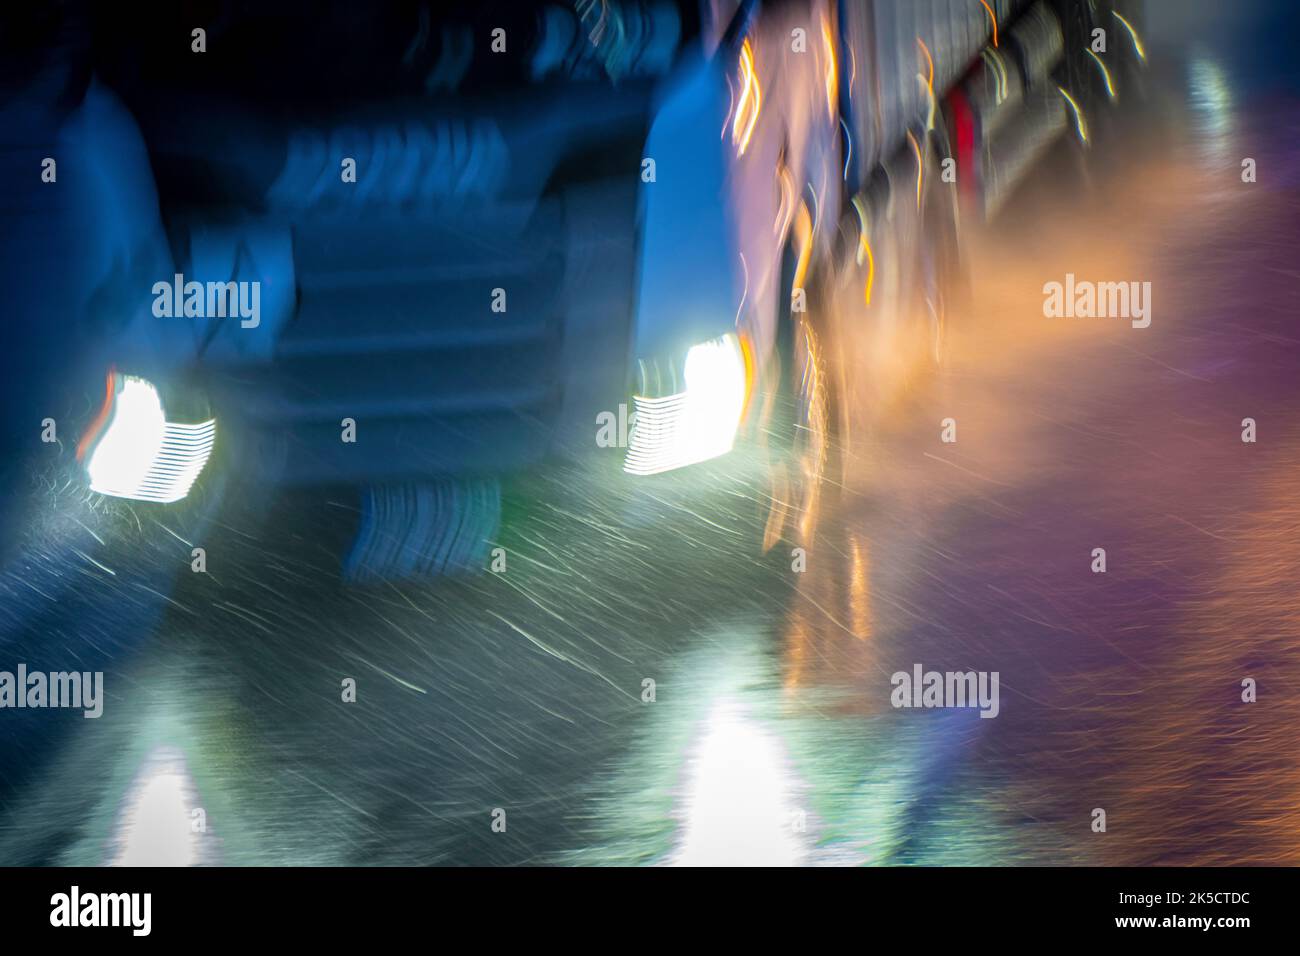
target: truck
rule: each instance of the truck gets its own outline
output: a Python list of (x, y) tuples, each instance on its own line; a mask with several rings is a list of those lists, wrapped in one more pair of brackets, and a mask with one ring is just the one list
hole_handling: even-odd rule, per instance
[(226, 492), (255, 497), (280, 488), (345, 488), (356, 494), (359, 528), (339, 566), (354, 582), (483, 568), (501, 521), (501, 481), (563, 459), (617, 484), (628, 496), (694, 495), (720, 475), (742, 473), (756, 508), (755, 552), (812, 540), (820, 498), (842, 469), (862, 376), (878, 374), (864, 350), (944, 369), (968, 245), (1048, 152), (1065, 148), (1083, 165), (1120, 101), (1140, 95), (1145, 55), (1140, 2), (1123, 0), (552, 0), (448, 6), (430, 0), (362, 5), (224, 0), (125, 13), (78, 5), (7, 10), (7, 57), (5, 183), (16, 193), (3, 234), (13, 333), (7, 352), (3, 530), (11, 569), (31, 543), (19, 527), (68, 492), (166, 515)]

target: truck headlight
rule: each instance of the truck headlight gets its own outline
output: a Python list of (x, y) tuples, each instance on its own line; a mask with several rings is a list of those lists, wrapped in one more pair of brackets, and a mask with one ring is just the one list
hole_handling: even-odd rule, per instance
[(652, 475), (711, 459), (731, 451), (745, 409), (749, 386), (749, 364), (741, 342), (733, 333), (690, 347), (679, 372), (668, 375), (669, 389), (649, 387), (647, 381), (665, 378), (661, 370), (650, 376), (642, 365), (642, 389), (650, 393), (633, 396), (636, 417), (623, 470), (633, 475)]
[(77, 455), (85, 464), (91, 489), (102, 494), (138, 500), (168, 503), (183, 499), (205, 466), (215, 441), (215, 420), (194, 424), (167, 422), (158, 389), (145, 379), (110, 372), (105, 406), (95, 424), (83, 439)]

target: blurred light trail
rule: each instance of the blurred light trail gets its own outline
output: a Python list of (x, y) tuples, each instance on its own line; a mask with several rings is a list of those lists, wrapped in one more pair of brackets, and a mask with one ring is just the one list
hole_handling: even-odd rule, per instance
[(860, 228), (860, 243), (856, 261), (860, 266), (865, 258), (868, 265), (868, 273), (864, 287), (864, 305), (870, 308), (871, 302), (875, 268), (874, 259), (869, 239), (869, 234), (865, 206), (860, 196), (855, 196), (852, 201), (853, 206), (858, 215)]
[(849, 167), (851, 162), (853, 149), (852, 136), (850, 131), (845, 121), (841, 118), (839, 122), (844, 135), (846, 146), (846, 152), (843, 170), (843, 178), (847, 183)]
[(1116, 94), (1110, 73), (1104, 62), (1097, 55), (1093, 50), (1089, 49), (1085, 51), (1097, 65), (1101, 71), (1106, 89), (1108, 94), (1108, 98), (1114, 99)]
[(1120, 21), (1127, 31), (1133, 44), (1135, 51), (1140, 59), (1145, 62), (1146, 58), (1146, 51), (1143, 43), (1135, 28), (1118, 11), (1112, 11), (1113, 16)]
[(1058, 90), (1068, 103), (1073, 113), (1075, 122), (1076, 131), (1081, 141), (1085, 144), (1089, 142), (1088, 132), (1085, 118), (1079, 105), (1069, 92), (1062, 87), (1058, 86)]
[(826, 56), (825, 77), (825, 82), (829, 119), (836, 118), (838, 110), (838, 75), (839, 69), (835, 49), (835, 43), (829, 21), (824, 15), (821, 22), (824, 47)]
[(992, 43), (995, 48), (999, 46), (998, 29), (998, 25), (996, 16), (993, 10), (985, 0), (980, 1), (988, 15), (991, 24), (992, 32)]
[(740, 99), (737, 104), (732, 129), (733, 142), (737, 145), (739, 155), (744, 155), (761, 111), (762, 101), (762, 92), (755, 68), (753, 48), (750, 40), (746, 39), (743, 44), (739, 61), (741, 92)]
[(931, 96), (933, 96), (934, 68), (934, 64), (932, 56), (925, 42), (918, 36), (916, 41), (925, 57), (928, 67), (928, 74), (925, 81)]

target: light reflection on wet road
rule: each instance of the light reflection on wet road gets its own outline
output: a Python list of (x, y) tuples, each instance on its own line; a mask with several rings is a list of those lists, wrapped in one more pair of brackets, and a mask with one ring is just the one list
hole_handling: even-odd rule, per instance
[[(424, 585), (342, 588), (330, 559), (332, 510), (319, 501), (288, 503), (263, 525), (234, 506), (209, 548), (210, 575), (187, 577), (174, 598), (200, 615), (171, 613), (146, 651), (110, 675), (105, 717), (80, 727), (43, 773), (2, 809), (0, 860), (96, 863), (118, 858), (132, 794), (205, 809), (202, 860), (235, 864), (426, 863), (1300, 863), (1299, 723), (1300, 571), (1300, 333), (1296, 326), (1299, 126), (1293, 101), (1229, 104), (1223, 66), (1195, 57), (1186, 64), (1193, 95), (1166, 119), (1167, 131), (1103, 191), (1049, 199), (1051, 177), (1019, 206), (1034, 211), (974, 244), (972, 303), (954, 331), (953, 366), (939, 379), (917, 379), (856, 428), (845, 488), (827, 498), (806, 574), (792, 574), (785, 559), (752, 560), (732, 535), (687, 519), (680, 534), (621, 526), (622, 505), (597, 483), (552, 474), (515, 489), (507, 574)], [(1153, 282), (1153, 325), (1138, 331), (1121, 319), (1044, 319), (1041, 286), (1066, 275)], [(889, 675), (918, 663), (935, 670), (998, 670), (1001, 712), (892, 710)], [(1239, 156), (1259, 159), (1260, 183), (1240, 183)], [(339, 680), (358, 679), (358, 703), (339, 703)], [(1240, 442), (1242, 417), (1259, 422), (1258, 444)], [(1258, 681), (1259, 703), (1240, 702), (1242, 677)], [(938, 441), (944, 417), (957, 419), (957, 444)], [(1107, 574), (1090, 573), (1093, 547), (1107, 549)], [(1107, 809), (1108, 833), (1090, 832), (1094, 807)], [(493, 834), (491, 811), (506, 809), (507, 832)], [(656, 702), (642, 703), (643, 679), (655, 680)]]

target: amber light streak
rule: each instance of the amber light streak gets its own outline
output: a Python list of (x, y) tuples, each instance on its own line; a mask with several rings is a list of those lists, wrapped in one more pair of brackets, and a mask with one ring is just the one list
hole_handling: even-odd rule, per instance
[(748, 335), (741, 333), (738, 337), (744, 369), (745, 387), (745, 398), (740, 418), (741, 423), (747, 421), (755, 389), (756, 367), (753, 345)]
[(744, 155), (761, 111), (762, 101), (762, 91), (755, 67), (753, 46), (748, 38), (742, 45), (739, 61), (741, 94), (734, 113), (732, 128), (733, 143), (737, 145), (738, 155)]
[(837, 114), (838, 86), (838, 66), (832, 29), (829, 20), (823, 16), (822, 21), (822, 34), (826, 57), (825, 76), (825, 83), (828, 107), (828, 115), (833, 120)]
[(985, 0), (980, 1), (988, 15), (991, 24), (992, 32), (992, 42), (994, 47), (997, 48), (999, 44), (998, 33), (998, 25), (996, 16), (993, 10)]
[(870, 308), (874, 280), (875, 268), (874, 257), (870, 243), (867, 217), (865, 207), (861, 197), (854, 196), (852, 203), (859, 217), (860, 233), (860, 244), (857, 259), (859, 266), (865, 260), (868, 266), (868, 272), (864, 287), (864, 305)]
[(934, 69), (934, 65), (932, 56), (925, 42), (919, 36), (915, 39), (922, 53), (923, 53), (928, 66), (927, 87), (932, 98), (933, 97)]

